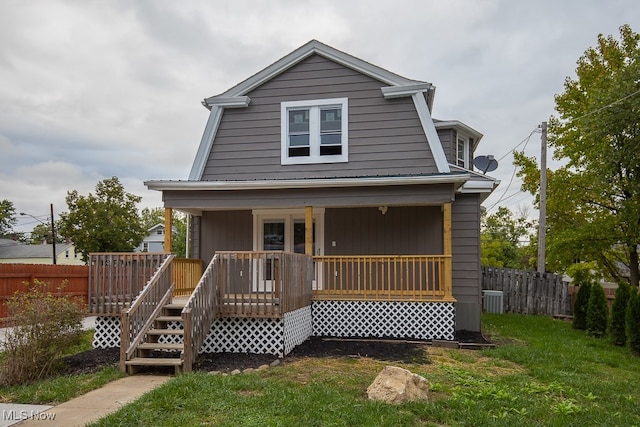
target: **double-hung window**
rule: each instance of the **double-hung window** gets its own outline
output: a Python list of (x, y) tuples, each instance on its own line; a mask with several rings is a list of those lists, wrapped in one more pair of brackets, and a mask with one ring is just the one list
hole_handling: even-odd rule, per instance
[(281, 164), (302, 164), (348, 162), (348, 103), (347, 98), (284, 102), (281, 105)]
[(458, 134), (457, 140), (456, 153), (456, 164), (461, 167), (469, 169), (469, 138)]

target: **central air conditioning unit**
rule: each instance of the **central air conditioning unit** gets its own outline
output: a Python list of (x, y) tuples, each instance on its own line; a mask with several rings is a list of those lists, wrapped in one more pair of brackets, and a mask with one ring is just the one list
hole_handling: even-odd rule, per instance
[(503, 314), (503, 308), (503, 291), (487, 290), (483, 290), (483, 311), (489, 313)]

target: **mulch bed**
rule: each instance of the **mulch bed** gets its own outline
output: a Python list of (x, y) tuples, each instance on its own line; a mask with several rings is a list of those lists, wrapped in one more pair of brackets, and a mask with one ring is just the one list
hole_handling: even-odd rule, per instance
[[(281, 361), (285, 363), (308, 357), (322, 358), (335, 357), (350, 357), (354, 358), (365, 357), (388, 362), (409, 363), (430, 363), (423, 349), (430, 343), (421, 341), (364, 339), (343, 339), (311, 337), (302, 344), (298, 346)], [(214, 354), (202, 354), (197, 357), (193, 367), (195, 371), (209, 371), (230, 372), (237, 369), (257, 368), (263, 365), (268, 365), (278, 358), (273, 355), (242, 353), (218, 353)], [(119, 349), (114, 347), (109, 349), (92, 349), (63, 359), (63, 374), (68, 375), (74, 375), (95, 372), (108, 365), (117, 365), (119, 361)], [(473, 343), (484, 344), (489, 343), (479, 332), (457, 331), (456, 340), (462, 343)], [(160, 368), (153, 368), (163, 372), (172, 373), (174, 369)]]

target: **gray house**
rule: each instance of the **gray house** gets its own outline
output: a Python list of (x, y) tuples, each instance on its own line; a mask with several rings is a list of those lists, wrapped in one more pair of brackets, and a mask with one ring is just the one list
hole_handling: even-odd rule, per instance
[[(192, 215), (193, 256), (208, 264), (217, 253), (301, 253), (313, 257), (313, 335), (408, 337), (427, 339), (453, 339), (455, 330), (480, 331), (481, 302), (480, 267), (480, 204), (497, 187), (497, 180), (472, 171), (472, 158), (483, 135), (460, 121), (432, 119), (435, 88), (431, 83), (408, 79), (313, 40), (228, 90), (203, 101), (210, 114), (188, 181), (146, 181), (147, 188), (161, 191), (167, 213), (175, 209)], [(270, 291), (276, 273), (274, 260), (267, 257), (252, 272), (251, 282), (232, 292)], [(249, 270), (237, 269), (232, 274), (244, 278)]]
[(160, 223), (148, 229), (148, 233), (144, 238), (142, 242), (134, 251), (137, 252), (164, 252), (165, 230), (164, 224)]

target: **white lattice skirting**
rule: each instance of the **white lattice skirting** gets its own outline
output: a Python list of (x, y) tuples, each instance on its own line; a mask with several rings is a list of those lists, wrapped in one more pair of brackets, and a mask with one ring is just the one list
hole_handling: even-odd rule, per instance
[[(215, 353), (224, 352), (239, 353), (272, 354), (282, 357), (290, 352), (293, 348), (306, 340), (312, 333), (311, 305), (285, 314), (284, 319), (252, 318), (220, 318), (215, 321), (199, 353)], [(97, 317), (93, 344), (94, 348), (101, 348), (118, 347), (120, 343), (120, 319), (116, 317)], [(159, 342), (171, 342), (178, 343), (182, 341), (182, 336), (161, 336)], [(182, 328), (182, 323), (172, 322), (167, 327), (174, 329)]]
[(426, 340), (438, 339), (447, 340), (453, 340), (455, 331), (455, 311), (453, 303), (435, 302), (366, 301), (312, 301), (313, 336), (349, 337), (408, 338)]

